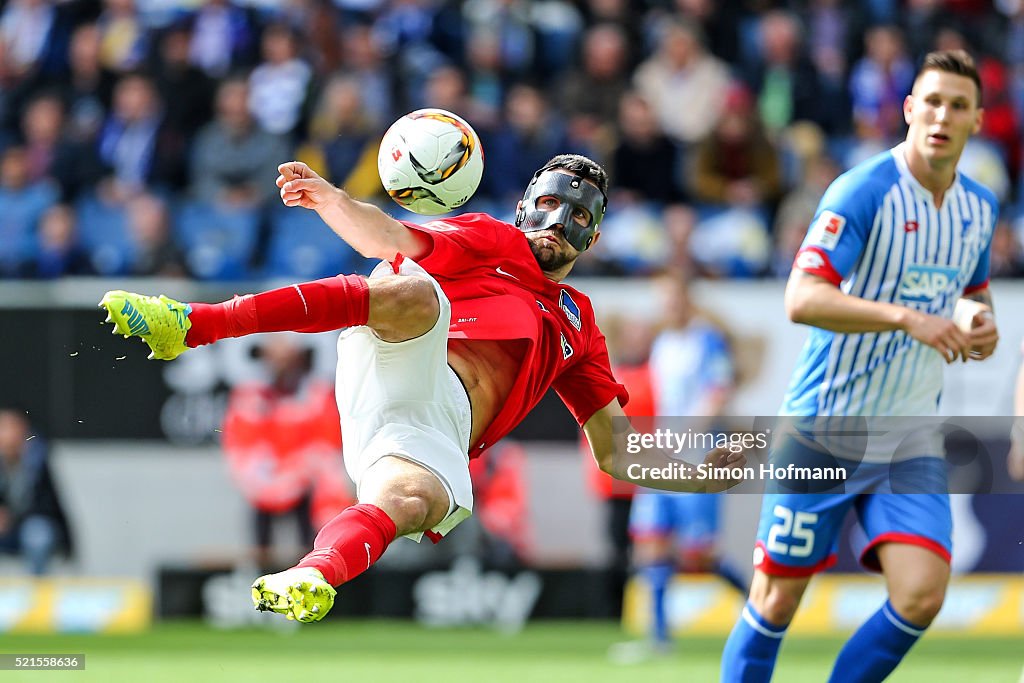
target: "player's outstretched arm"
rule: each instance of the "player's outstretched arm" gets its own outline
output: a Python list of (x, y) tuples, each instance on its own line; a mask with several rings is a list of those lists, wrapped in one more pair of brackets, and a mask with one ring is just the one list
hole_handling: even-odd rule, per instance
[(727, 490), (741, 481), (743, 477), (730, 477), (725, 470), (745, 467), (746, 459), (742, 452), (735, 453), (723, 448), (717, 448), (708, 453), (700, 467), (675, 458), (660, 448), (645, 447), (641, 434), (632, 427), (617, 400), (612, 400), (608, 405), (598, 411), (584, 424), (583, 428), (599, 468), (614, 478), (652, 488), (669, 491), (715, 493)]
[(938, 316), (927, 314), (896, 304), (866, 300), (843, 292), (835, 285), (823, 278), (794, 268), (787, 285), (785, 303), (787, 314), (792, 321), (840, 333), (849, 334), (900, 330), (922, 343), (935, 348), (949, 364), (959, 359), (966, 361), (970, 355), (971, 339), (951, 320)]
[(345, 191), (330, 184), (302, 162), (292, 161), (280, 165), (276, 183), (283, 203), (291, 208), (297, 206), (316, 211), (323, 221), (338, 235), (363, 256), (391, 260), (399, 253), (414, 259), (419, 258), (429, 247), (429, 239), (408, 228), (373, 205), (354, 199)]

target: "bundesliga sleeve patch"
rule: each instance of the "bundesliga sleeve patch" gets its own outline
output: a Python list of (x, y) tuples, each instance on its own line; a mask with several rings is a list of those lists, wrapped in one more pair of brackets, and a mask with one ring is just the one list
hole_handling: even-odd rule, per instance
[(822, 211), (812, 226), (809, 235), (808, 244), (831, 250), (837, 245), (846, 223), (846, 218), (829, 210)]

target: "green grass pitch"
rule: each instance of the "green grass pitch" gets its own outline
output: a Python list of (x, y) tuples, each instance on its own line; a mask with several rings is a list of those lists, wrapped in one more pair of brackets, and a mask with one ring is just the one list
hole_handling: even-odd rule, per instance
[[(195, 623), (160, 624), (147, 634), (132, 636), (58, 635), (50, 636), (4, 635), (0, 651), (10, 653), (86, 653), (85, 671), (47, 672), (0, 672), (0, 681), (91, 683), (268, 683), (337, 681), (422, 683), (463, 681), (526, 683), (541, 681), (578, 681), (600, 683), (607, 681), (680, 682), (716, 682), (723, 638), (695, 638), (679, 641), (677, 653), (659, 660), (633, 665), (612, 665), (605, 656), (608, 646), (624, 638), (618, 626), (606, 622), (540, 622), (513, 636), (482, 629), (427, 629), (407, 622), (351, 621), (310, 625), (288, 633), (261, 630), (220, 631)], [(925, 636), (891, 679), (894, 683), (925, 681), (932, 683), (1018, 683), (1024, 663), (1024, 639), (957, 639), (941, 636)], [(842, 643), (838, 638), (792, 638), (784, 644), (774, 681), (789, 683), (821, 683), (827, 679), (832, 660)]]

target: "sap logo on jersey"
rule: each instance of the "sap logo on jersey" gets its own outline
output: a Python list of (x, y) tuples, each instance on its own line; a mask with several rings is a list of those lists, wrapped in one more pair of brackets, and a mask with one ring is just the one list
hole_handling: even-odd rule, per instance
[(911, 264), (904, 273), (899, 285), (899, 296), (901, 300), (915, 302), (928, 302), (949, 289), (954, 282), (959, 272), (957, 268), (945, 266), (935, 266)]
[(569, 321), (577, 331), (581, 331), (581, 323), (580, 310), (578, 306), (564, 288), (560, 293), (559, 300), (559, 305), (565, 314)]

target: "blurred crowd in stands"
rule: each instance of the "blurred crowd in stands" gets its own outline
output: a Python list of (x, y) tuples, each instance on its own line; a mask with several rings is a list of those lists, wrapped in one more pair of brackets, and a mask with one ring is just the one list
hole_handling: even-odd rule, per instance
[(65, 275), (160, 275), (203, 279), (314, 278), (367, 267), (308, 211), (281, 207), (274, 184), (277, 164), (297, 157), (358, 197), (378, 202), (397, 217), (410, 218), (382, 194), (375, 167), (378, 139), (395, 117), (427, 105), (453, 110), (471, 121), (483, 140), (487, 165), (481, 189), (465, 209), (509, 218), (533, 171), (554, 154), (571, 150), (591, 155), (610, 170), (614, 193), (596, 258), (580, 259), (580, 271), (593, 275), (646, 274), (670, 267), (709, 277), (784, 276), (825, 186), (841, 171), (903, 138), (902, 102), (921, 57), (931, 49), (964, 47), (977, 57), (984, 86), (985, 128), (966, 150), (961, 167), (994, 190), (1004, 206), (991, 257), (994, 276), (1024, 275), (1021, 161), (1024, 114), (1024, 0), (247, 0), (7, 0), (0, 11), (0, 278), (53, 278)]

